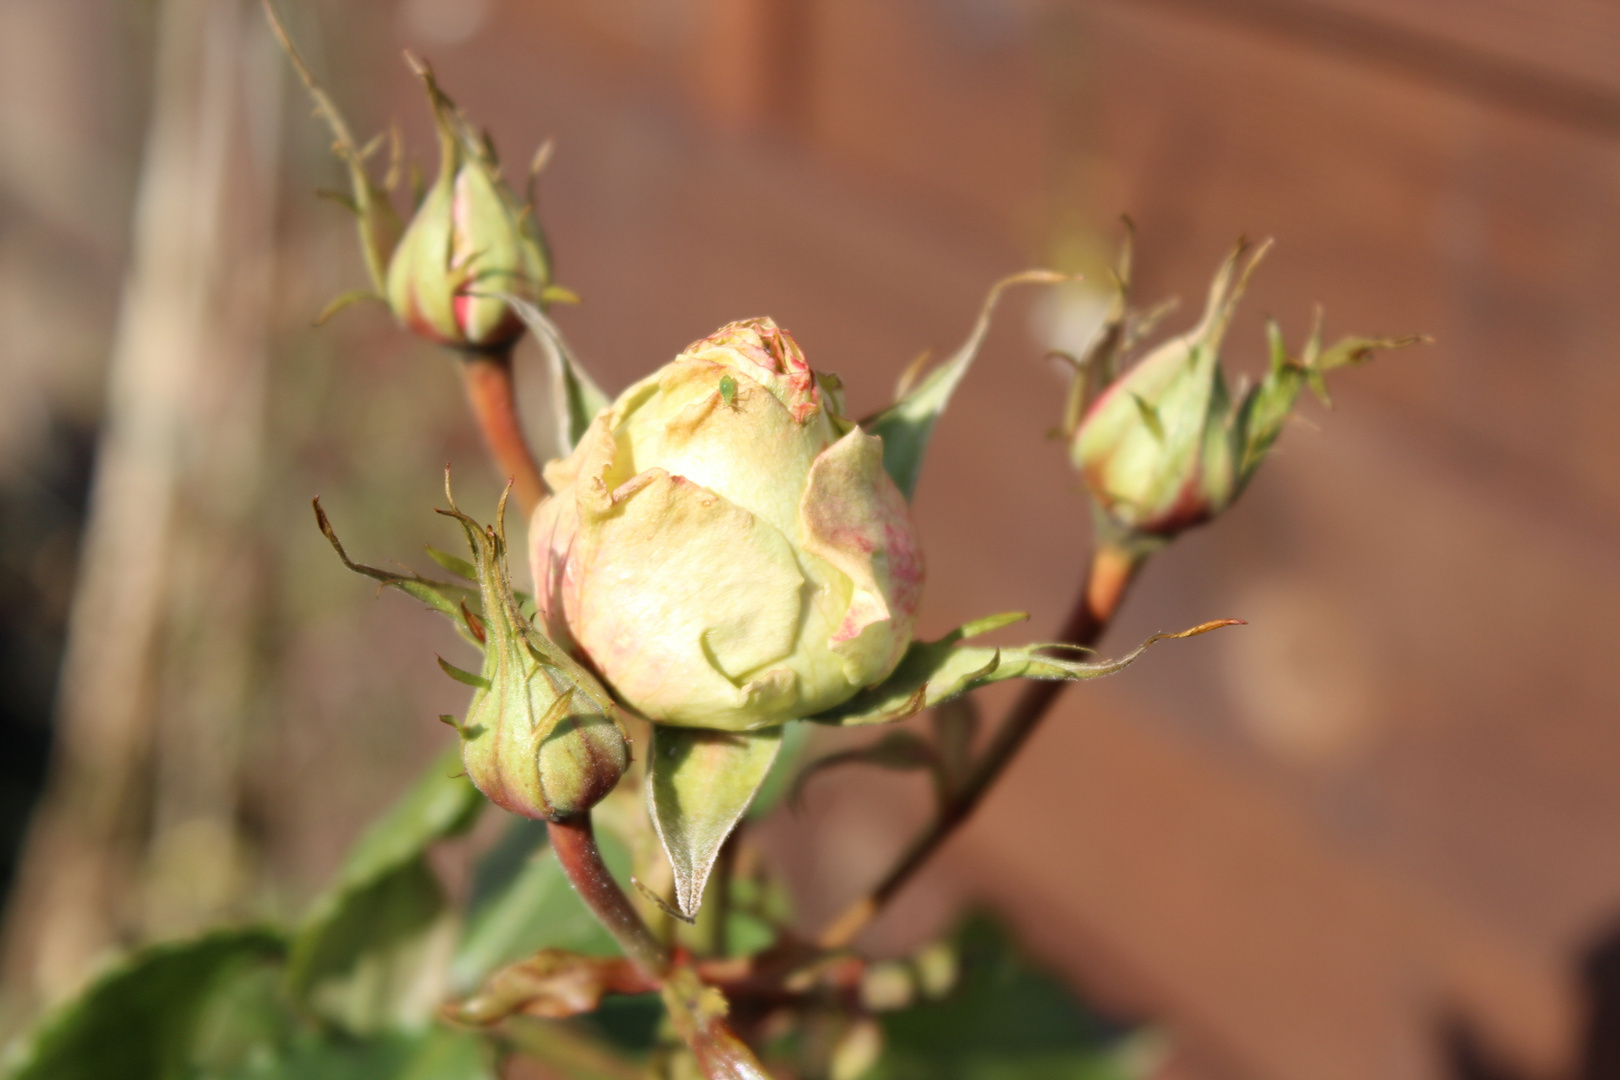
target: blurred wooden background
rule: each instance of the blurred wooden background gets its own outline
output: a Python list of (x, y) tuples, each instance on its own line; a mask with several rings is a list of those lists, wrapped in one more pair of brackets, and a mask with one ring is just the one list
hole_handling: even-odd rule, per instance
[[(1165, 1018), (1186, 1042), (1188, 1075), (1279, 1080), (1449, 1076), (1448, 1031), (1504, 1076), (1572, 1071), (1587, 1019), (1582, 960), (1620, 916), (1620, 676), (1610, 613), (1620, 602), (1620, 302), (1620, 8), (1595, 0), (450, 0), (286, 4), (362, 131), (396, 118), (425, 157), (432, 142), (399, 47), (420, 50), (516, 164), (545, 136), (558, 142), (542, 198), (562, 280), (586, 300), (560, 319), (611, 390), (727, 319), (769, 313), (794, 331), (814, 363), (844, 376), (857, 415), (879, 404), (918, 349), (954, 346), (992, 279), (1033, 263), (1099, 271), (1127, 211), (1138, 224), (1141, 293), (1199, 299), (1209, 273), (1238, 234), (1276, 237), (1227, 350), (1239, 369), (1260, 363), (1260, 316), (1274, 313), (1297, 342), (1322, 301), (1329, 334), (1428, 332), (1438, 341), (1338, 379), (1333, 410), (1295, 428), (1236, 510), (1153, 563), (1109, 644), (1223, 615), (1251, 626), (1160, 651), (1119, 678), (1073, 690), (979, 818), (872, 938), (882, 948), (935, 929), (967, 898), (995, 901), (1044, 956), (1101, 999)], [(249, 603), (240, 634), (274, 637), (279, 660), (244, 693), (261, 716), (231, 760), (275, 761), (277, 780), (244, 775), (239, 797), (265, 881), (293, 911), (367, 814), (441, 738), (431, 717), (458, 696), (427, 671), (438, 628), (344, 579), (302, 518), (314, 491), (351, 493), (328, 506), (376, 558), (413, 551), (444, 458), (481, 470), (446, 368), (367, 309), (311, 334), (308, 316), (363, 274), (339, 213), (307, 195), (341, 178), (292, 88), (286, 88), (285, 151), (262, 428), (254, 577), (300, 599)], [(40, 419), (92, 431), (102, 416), (100, 377), (125, 257), (150, 26), (106, 3), (8, 2), (2, 271), (7, 394), (8, 516), (66, 445)], [(930, 634), (991, 610), (1029, 609), (1033, 635), (1056, 625), (1080, 573), (1087, 532), (1082, 498), (1054, 442), (1062, 385), (1039, 357), (1082, 327), (1095, 300), (1085, 291), (1015, 297), (940, 431), (916, 504), (931, 563), (923, 629)], [(815, 923), (875, 876), (922, 810), (907, 780), (832, 778), (771, 835)], [(62, 100), (45, 94), (40, 54), (98, 82)], [(7, 547), (8, 573), (23, 582), (61, 581), (18, 562), (53, 550), (39, 538)]]

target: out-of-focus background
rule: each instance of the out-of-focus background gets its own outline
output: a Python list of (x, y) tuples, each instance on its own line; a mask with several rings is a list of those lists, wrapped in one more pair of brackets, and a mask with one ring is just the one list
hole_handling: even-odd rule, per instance
[[(1333, 411), (1307, 410), (1236, 510), (1153, 562), (1109, 644), (1226, 615), (1250, 626), (1159, 651), (1121, 677), (1073, 689), (977, 819), (868, 939), (897, 950), (945, 926), (964, 902), (991, 902), (1051, 967), (1108, 1008), (1163, 1019), (1180, 1040), (1186, 1076), (1259, 1080), (1620, 1075), (1600, 1014), (1613, 992), (1620, 876), (1620, 669), (1615, 660), (1620, 554), (1620, 9), (1589, 0), (283, 0), (311, 63), (365, 138), (393, 123), (429, 175), (435, 154), (425, 106), (399, 51), (418, 50), (503, 149), (515, 178), (543, 138), (557, 145), (540, 194), (561, 280), (585, 300), (557, 317), (606, 387), (615, 391), (725, 320), (770, 313), (796, 334), (814, 364), (844, 376), (856, 416), (880, 405), (916, 353), (957, 344), (991, 280), (1033, 264), (1104, 275), (1126, 212), (1137, 222), (1141, 296), (1181, 295), (1190, 320), (1212, 269), (1238, 234), (1278, 238), (1229, 341), (1229, 360), (1253, 371), (1266, 312), (1300, 342), (1320, 301), (1329, 334), (1428, 332), (1437, 340), (1336, 380)], [(377, 305), (310, 326), (328, 298), (365, 281), (345, 210), (313, 193), (345, 185), (327, 139), (249, 0), (3, 0), (0, 18), (0, 875), (8, 893), (3, 1024), (68, 991), (117, 943), (255, 915), (295, 916), (363, 824), (447, 739), (435, 716), (463, 704), (431, 660), (460, 646), (420, 607), (346, 575), (314, 527), (307, 502), (318, 493), (358, 558), (408, 560), (454, 538), (432, 512), (448, 460), (468, 508), (487, 515), (498, 488), (466, 417), (451, 359), (397, 331)], [(1088, 534), (1083, 497), (1050, 430), (1059, 420), (1063, 383), (1042, 354), (1082, 343), (1106, 294), (1079, 286), (1010, 295), (986, 350), (941, 427), (915, 506), (930, 558), (925, 634), (995, 610), (1028, 609), (1034, 636), (1055, 628), (1081, 575)], [(766, 836), (814, 927), (877, 876), (926, 808), (921, 782), (853, 771), (826, 779)], [(536, 358), (524, 352), (521, 378), (536, 441), (551, 439)]]

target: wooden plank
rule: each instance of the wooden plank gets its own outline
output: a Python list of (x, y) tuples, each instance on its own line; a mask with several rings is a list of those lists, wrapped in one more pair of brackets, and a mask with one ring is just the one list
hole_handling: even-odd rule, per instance
[[(1255, 606), (1257, 640), (1281, 627), (1320, 651), (1302, 680), (1239, 686), (1279, 654), (1203, 641), (1165, 652), (1106, 695), (1118, 718), (1073, 713), (987, 815), (967, 865), (1007, 881), (1000, 895), (1051, 943), (1100, 935), (1175, 1020), (1265, 1076), (1436, 1075), (1431, 1023), (1457, 998), (1522, 1058), (1548, 1061), (1568, 1036), (1567, 954), (1620, 892), (1611, 844), (1620, 813), (1608, 764), (1618, 752), (1608, 711), (1620, 684), (1607, 655), (1620, 495), (1616, 348), (1620, 155), (1613, 144), (1241, 29), (1158, 9), (1096, 3), (1058, 53), (1018, 34), (976, 53), (924, 3), (823, 0), (816, 10), (807, 146), (788, 150), (710, 138), (661, 98), (663, 82), (632, 93), (614, 72), (569, 60), (567, 36), (508, 34), (498, 50), (459, 70), (469, 103), (501, 100), (500, 69), (526, 61), (539, 70), (522, 123), (558, 134), (564, 150), (546, 184), (564, 279), (588, 298), (567, 326), (615, 387), (727, 318), (770, 312), (798, 332), (813, 361), (843, 373), (859, 410), (873, 404), (919, 345), (951, 346), (989, 279), (1045, 254), (1062, 185), (1089, 176), (1078, 218), (1099, 237), (1116, 207), (1139, 214), (1145, 292), (1195, 296), (1226, 243), (1244, 229), (1283, 239), (1233, 337), (1235, 360), (1256, 360), (1260, 311), (1276, 311), (1297, 338), (1313, 300), (1329, 300), (1330, 330), (1434, 331), (1441, 344), (1346, 377), (1323, 439), (1295, 430), (1238, 512), (1164, 556), (1134, 601), (1120, 638)], [(925, 631), (1004, 607), (1028, 607), (1036, 631), (1054, 625), (1080, 567), (1085, 512), (1060, 450), (1040, 438), (1055, 413), (1056, 384), (1037, 365), (1026, 300), (1016, 301), (944, 425), (916, 506), (932, 565)]]
[(1536, 5), (1516, 0), (1426, 0), (1420, 4), (1392, 0), (1152, 0), (1157, 5), (1197, 19), (1212, 20), (1427, 83), (1459, 91), (1479, 100), (1612, 137), (1620, 137), (1620, 75), (1612, 61), (1613, 42), (1620, 36), (1620, 15), (1612, 6), (1589, 0), (1564, 0), (1552, 5)]

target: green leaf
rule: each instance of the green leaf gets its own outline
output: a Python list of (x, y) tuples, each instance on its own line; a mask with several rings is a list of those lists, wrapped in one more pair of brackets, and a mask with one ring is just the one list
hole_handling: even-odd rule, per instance
[(499, 297), (510, 304), (534, 335), (546, 358), (552, 377), (552, 400), (557, 413), (558, 457), (566, 457), (580, 441), (593, 418), (611, 403), (571, 351), (560, 331), (539, 306), (515, 294), (497, 293)]
[(138, 951), (98, 978), (82, 995), (52, 1013), (9, 1055), (3, 1073), (7, 1080), (175, 1080), (192, 1075), (192, 1047), (201, 1016), (221, 983), (247, 967), (278, 959), (286, 948), (282, 935), (266, 928), (220, 930), (189, 941), (152, 946)]
[(889, 679), (810, 719), (817, 722), (845, 726), (887, 723), (902, 720), (973, 689), (1011, 678), (1082, 680), (1113, 674), (1134, 662), (1149, 647), (1160, 640), (1191, 637), (1241, 621), (1217, 620), (1177, 633), (1158, 633), (1121, 659), (1088, 663), (1044, 654), (1042, 650), (1078, 651), (1074, 646), (1039, 644), (1005, 648), (960, 646), (956, 642), (986, 631), (979, 627), (993, 620), (981, 620), (932, 643), (913, 642)]
[(988, 332), (993, 311), (1003, 291), (1012, 285), (1029, 283), (1050, 284), (1073, 280), (1071, 276), (1044, 270), (1030, 270), (1004, 278), (994, 284), (966, 341), (952, 356), (933, 369), (893, 405), (861, 422), (861, 428), (883, 439), (884, 466), (907, 499), (912, 498), (933, 428), (974, 360)]
[(361, 887), (414, 858), (434, 842), (467, 831), (485, 804), (478, 792), (461, 772), (459, 749), (453, 746), (434, 759), (410, 790), (367, 830), (351, 851), (341, 870), (337, 887), (314, 906), (321, 911), (324, 902), (337, 899), (347, 889)]
[(495, 1080), (490, 1043), (474, 1034), (431, 1027), (423, 1032), (386, 1032), (359, 1038), (332, 1032), (303, 1032), (273, 1053), (262, 1053), (233, 1069), (206, 1071), (196, 1074), (214, 1080)]
[(1019, 952), (1005, 930), (983, 914), (970, 918), (954, 937), (961, 964), (961, 977), (955, 989), (943, 999), (881, 1015), (886, 1052), (867, 1080), (1094, 1080), (1125, 1080), (1142, 1074), (1140, 1058), (1151, 1033), (1104, 1017), (1078, 999), (1056, 978), (1035, 966)]
[(578, 1080), (646, 1080), (649, 1071), (639, 1061), (627, 1058), (582, 1029), (593, 1018), (582, 1018), (584, 1022), (580, 1026), (523, 1018), (516, 1018), (508, 1022), (504, 1033), (518, 1053), (548, 1067), (546, 1074)]
[(697, 913), (709, 874), (724, 842), (761, 787), (784, 739), (781, 726), (752, 732), (727, 732), (655, 724), (649, 756), (648, 805), (653, 824), (674, 870), (677, 906), (688, 919)]
[[(559, 948), (586, 955), (609, 956), (619, 953), (613, 939), (583, 904), (544, 841), (544, 824), (519, 821), (480, 867), (473, 906), (450, 968), (451, 988), (457, 994), (467, 994), (495, 969), (544, 948)], [(605, 830), (598, 830), (598, 843), (610, 868), (621, 881), (629, 877), (630, 856), (626, 848)], [(524, 852), (522, 844), (539, 841)]]
[(428, 948), (445, 912), (444, 892), (423, 857), (431, 843), (469, 828), (485, 801), (459, 770), (459, 757), (453, 749), (438, 757), (410, 792), (366, 833), (351, 852), (334, 885), (316, 900), (293, 942), (286, 981), (293, 996), (351, 1031), (364, 1032), (407, 1021), (420, 1004), (411, 994), (425, 974)]
[(813, 730), (810, 724), (799, 721), (792, 721), (782, 726), (782, 740), (780, 749), (747, 812), (747, 818), (751, 821), (761, 820), (774, 809), (787, 794), (793, 783), (798, 760)]
[(435, 969), (442, 964), (439, 947), (449, 931), (445, 893), (424, 857), (419, 856), (349, 894), (332, 916), (321, 921), (318, 932), (301, 934), (288, 972), (289, 990), (318, 1015), (352, 1033), (370, 1033), (419, 1025), (431, 1014)]
[(403, 1070), (397, 1074), (397, 1080), (495, 1080), (496, 1076), (491, 1048), (486, 1041), (470, 1033), (436, 1028), (429, 1030), (418, 1042)]

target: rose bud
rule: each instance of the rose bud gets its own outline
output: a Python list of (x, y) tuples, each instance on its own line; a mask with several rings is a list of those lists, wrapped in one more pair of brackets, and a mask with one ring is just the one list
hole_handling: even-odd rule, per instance
[[(1323, 352), (1317, 327), (1300, 359), (1290, 357), (1275, 324), (1270, 324), (1271, 364), (1261, 383), (1229, 390), (1219, 357), (1221, 341), (1248, 280), (1270, 243), (1262, 246), (1238, 270), (1249, 245), (1240, 241), (1214, 277), (1203, 319), (1191, 330), (1164, 343), (1101, 389), (1072, 434), (1071, 457), (1105, 518), (1100, 523), (1128, 542), (1158, 544), (1213, 518), (1232, 504), (1252, 478), (1307, 383), (1327, 403), (1323, 376), (1328, 370), (1365, 361), (1375, 349), (1400, 347), (1423, 339), (1346, 338)], [(1122, 308), (1103, 335), (1115, 325), (1128, 326), (1136, 314)]]
[(455, 105), (443, 94), (426, 64), (413, 58), (413, 65), (425, 84), (439, 136), (442, 163), (437, 180), (426, 194), (394, 252), (387, 271), (386, 300), (395, 314), (410, 330), (446, 346), (495, 351), (510, 345), (523, 333), (523, 323), (501, 294), (512, 294), (537, 303), (550, 297), (550, 258), (532, 204), (520, 203), (501, 178), (499, 163), (490, 140), (473, 131)]
[(837, 378), (813, 372), (793, 338), (768, 318), (728, 324), (628, 390), (596, 417), (571, 455), (546, 467), (552, 494), (536, 511), (531, 534), (537, 601), (549, 634), (583, 653), (626, 705), (661, 723), (737, 731), (769, 727), (831, 707), (890, 674), (910, 641), (923, 578), (922, 560), (906, 501), (882, 466), (882, 442), (842, 416)]
[(630, 751), (611, 698), (590, 673), (534, 629), (518, 608), (507, 573), (504, 529), (483, 527), (453, 508), (450, 512), (463, 525), (473, 551), (483, 617), (464, 615), (471, 630), (483, 639), (484, 661), (478, 676), (441, 663), (449, 674), (476, 687), (464, 721), (457, 726), (463, 740), (462, 755), (467, 774), (482, 793), (503, 808), (526, 817), (562, 820), (586, 812), (612, 790), (629, 765)]

